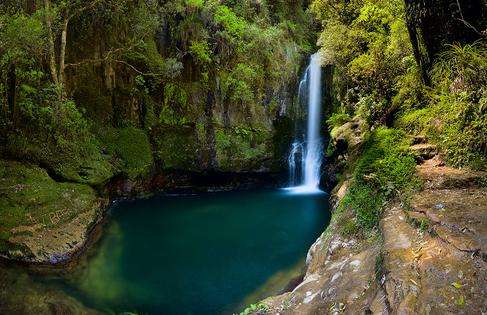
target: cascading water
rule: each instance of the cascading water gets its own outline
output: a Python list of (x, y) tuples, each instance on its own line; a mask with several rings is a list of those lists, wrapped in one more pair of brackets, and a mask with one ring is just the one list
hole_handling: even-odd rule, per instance
[[(319, 54), (315, 53), (310, 57), (310, 62), (300, 83), (298, 93), (299, 103), (307, 103), (307, 124), (306, 135), (301, 139), (297, 138), (292, 145), (288, 161), (290, 173), (290, 185), (287, 189), (295, 192), (308, 193), (319, 192), (320, 171), (322, 160), (322, 140), (320, 134), (321, 106), (321, 68)], [(301, 164), (296, 163), (300, 158)]]

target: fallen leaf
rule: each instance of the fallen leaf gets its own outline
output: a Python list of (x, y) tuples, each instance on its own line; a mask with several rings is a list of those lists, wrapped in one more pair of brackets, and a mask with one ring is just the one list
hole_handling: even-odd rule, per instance
[(462, 285), (461, 284), (457, 282), (454, 282), (450, 284), (457, 289), (463, 288), (462, 287)]

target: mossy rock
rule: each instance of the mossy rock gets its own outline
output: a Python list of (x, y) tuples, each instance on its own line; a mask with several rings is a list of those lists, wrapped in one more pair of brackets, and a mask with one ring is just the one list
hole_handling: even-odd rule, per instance
[(149, 173), (153, 165), (153, 157), (148, 135), (143, 130), (132, 127), (128, 127), (124, 128), (118, 129), (113, 128), (102, 131), (100, 136), (108, 154), (115, 158), (113, 162), (120, 172), (121, 172), (131, 179), (143, 177)]
[(100, 212), (100, 200), (93, 189), (88, 185), (72, 183), (60, 183), (53, 180), (44, 169), (34, 165), (10, 161), (0, 160), (0, 255), (22, 260), (42, 262), (50, 260), (54, 257), (62, 256), (82, 245), (88, 229), (98, 219)]
[(37, 282), (28, 275), (25, 271), (18, 268), (4, 268), (0, 267), (0, 314), (74, 314), (99, 315), (103, 314), (87, 307), (73, 297), (64, 292), (60, 289), (46, 284)]
[(51, 172), (51, 175), (64, 181), (76, 182), (96, 186), (100, 186), (113, 176), (114, 172), (113, 166), (109, 163), (109, 156), (102, 154), (96, 140), (92, 139), (86, 143), (85, 142), (75, 143), (67, 143), (61, 148), (43, 140), (42, 137), (34, 136), (29, 137), (25, 135), (19, 134), (17, 135), (9, 135), (8, 144), (5, 150), (7, 155), (16, 157), (42, 165)]
[(97, 187), (101, 186), (109, 180), (114, 174), (114, 167), (109, 163), (108, 158), (101, 155), (96, 156), (86, 157), (86, 159), (65, 161), (65, 163), (57, 163), (52, 166), (52, 169), (55, 175), (65, 180), (80, 183), (86, 184)]

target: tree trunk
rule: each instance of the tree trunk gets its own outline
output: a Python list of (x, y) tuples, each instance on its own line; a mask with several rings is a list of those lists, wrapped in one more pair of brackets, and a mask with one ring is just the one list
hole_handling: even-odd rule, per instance
[(37, 9), (36, 2), (35, 0), (28, 0), (24, 2), (25, 8), (25, 12), (30, 15), (34, 13)]
[(63, 20), (63, 26), (61, 36), (61, 42), (59, 62), (59, 76), (58, 74), (60, 89), (61, 87), (61, 98), (64, 99), (66, 95), (65, 88), (65, 65), (66, 47), (67, 41), (68, 23), (69, 21), (68, 16), (69, 12), (66, 10)]
[(44, 5), (46, 13), (46, 24), (48, 32), (49, 55), (49, 66), (52, 80), (55, 85), (59, 85), (56, 62), (56, 56), (54, 35), (52, 27), (51, 4), (50, 0), (44, 0)]

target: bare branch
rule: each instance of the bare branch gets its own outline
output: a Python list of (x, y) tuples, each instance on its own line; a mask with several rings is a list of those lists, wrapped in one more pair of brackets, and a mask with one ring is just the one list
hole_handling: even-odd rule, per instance
[(484, 36), (484, 34), (483, 34), (479, 31), (471, 24), (466, 21), (463, 15), (462, 8), (461, 8), (459, 0), (456, 0), (460, 15), (460, 16), (461, 17), (456, 19), (464, 23), (467, 27), (471, 29), (479, 35)]
[(52, 27), (51, 4), (50, 0), (44, 0), (44, 4), (46, 12), (46, 16), (45, 16), (48, 32), (49, 54), (49, 63), (51, 75), (53, 81), (57, 86), (58, 82), (58, 78), (56, 66), (55, 47), (55, 43), (53, 31)]

